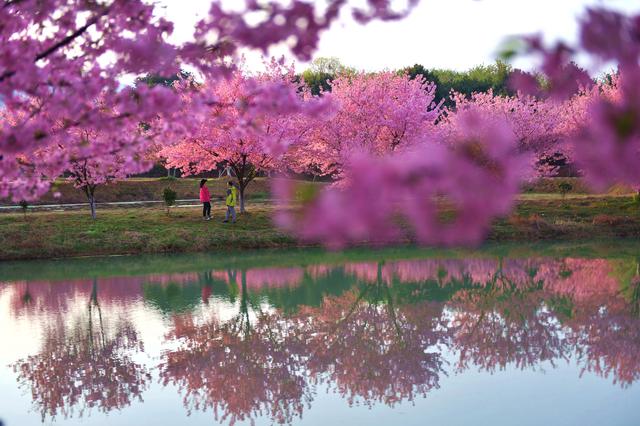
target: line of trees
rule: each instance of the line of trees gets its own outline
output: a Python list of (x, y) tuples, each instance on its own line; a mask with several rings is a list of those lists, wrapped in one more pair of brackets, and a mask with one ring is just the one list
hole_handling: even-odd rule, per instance
[[(240, 196), (240, 211), (245, 212), (245, 190), (259, 174), (294, 173), (326, 177), (346, 185), (355, 185), (359, 178), (351, 179), (347, 171), (353, 168), (353, 159), (360, 155), (382, 158), (392, 155), (404, 155), (427, 144), (458, 146), (470, 162), (488, 171), (490, 180), (496, 176), (495, 164), (479, 146), (461, 148), (460, 141), (470, 125), (469, 115), (480, 115), (484, 124), (513, 142), (505, 141), (505, 149), (519, 154), (520, 158), (505, 159), (505, 166), (523, 175), (527, 170), (538, 176), (552, 174), (573, 159), (575, 153), (562, 144), (586, 120), (589, 104), (602, 95), (616, 97), (618, 77), (614, 76), (594, 88), (580, 93), (568, 101), (560, 103), (521, 94), (510, 94), (506, 87), (507, 66), (479, 67), (476, 81), (462, 73), (430, 73), (443, 80), (448, 75), (450, 94), (443, 100), (441, 87), (424, 77), (418, 65), (410, 71), (366, 73), (347, 68), (332, 59), (320, 59), (311, 66), (315, 76), (331, 75), (315, 95), (318, 78), (307, 84), (306, 74), (296, 75), (293, 68), (272, 59), (261, 73), (252, 74), (240, 69), (216, 83), (199, 83), (187, 72), (167, 77), (149, 74), (137, 80), (135, 88), (160, 86), (169, 88), (178, 107), (167, 117), (140, 124), (129, 120), (128, 137), (122, 138), (122, 128), (116, 127), (100, 134), (88, 126), (75, 133), (84, 146), (93, 146), (100, 140), (122, 139), (123, 146), (133, 138), (146, 137), (152, 142), (126, 154), (122, 149), (116, 154), (101, 153), (100, 161), (87, 159), (82, 150), (70, 153), (59, 148), (40, 152), (41, 156), (70, 155), (70, 172), (76, 186), (86, 192), (95, 219), (95, 187), (145, 170), (132, 157), (164, 165), (168, 170), (179, 171), (182, 176), (197, 175), (229, 166), (237, 180)], [(258, 89), (258, 85), (272, 85), (274, 91), (287, 91), (302, 107), (285, 113), (266, 108), (273, 99)], [(362, 237), (344, 229), (339, 241)], [(314, 227), (289, 222), (289, 227), (313, 232)], [(361, 178), (368, 179), (375, 175), (369, 167), (360, 171)], [(344, 217), (344, 228), (360, 229)], [(503, 121), (509, 126), (505, 133), (500, 127)], [(317, 234), (333, 235), (322, 228)], [(462, 91), (451, 90), (460, 82)], [(517, 182), (510, 186), (518, 190)]]
[[(469, 96), (474, 93), (491, 91), (497, 95), (503, 96), (514, 95), (515, 91), (509, 87), (509, 77), (514, 70), (508, 63), (498, 60), (494, 64), (477, 66), (465, 71), (459, 71), (448, 69), (428, 68), (420, 64), (416, 64), (394, 71), (399, 75), (407, 75), (413, 79), (418, 78), (434, 83), (436, 88), (434, 100), (438, 103), (443, 102), (447, 106), (453, 105), (450, 95), (452, 91)], [(305, 82), (314, 96), (322, 93), (331, 91), (332, 87), (331, 82), (341, 76), (359, 74), (356, 69), (343, 64), (336, 57), (321, 57), (312, 61), (308, 69), (299, 74), (299, 78)]]

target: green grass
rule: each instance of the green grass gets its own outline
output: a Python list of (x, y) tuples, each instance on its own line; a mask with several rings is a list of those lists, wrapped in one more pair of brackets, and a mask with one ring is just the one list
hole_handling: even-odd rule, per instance
[(272, 226), (269, 209), (256, 207), (240, 217), (236, 224), (222, 224), (223, 209), (219, 207), (213, 210), (214, 220), (203, 222), (200, 208), (174, 208), (169, 216), (163, 208), (110, 209), (98, 211), (98, 219), (94, 222), (86, 211), (46, 212), (28, 214), (26, 222), (19, 214), (0, 214), (0, 239), (4, 242), (0, 250), (0, 259), (43, 258), (114, 254), (177, 252), (213, 250), (227, 250), (233, 248), (255, 248), (292, 244), (293, 240), (280, 233)]
[(576, 239), (622, 237), (640, 237), (640, 207), (632, 196), (604, 196), (600, 195), (568, 197), (564, 199), (558, 195), (554, 197), (548, 196), (521, 197), (515, 210), (510, 217), (496, 221), (493, 227), (489, 239), (503, 241), (509, 240)]
[[(196, 252), (211, 251), (222, 254), (233, 250), (284, 247), (297, 247), (297, 242), (274, 227), (271, 219), (273, 207), (266, 205), (248, 205), (249, 212), (240, 216), (237, 225), (221, 224), (224, 209), (218, 203), (214, 203), (214, 220), (207, 222), (202, 220), (200, 207), (173, 208), (169, 217), (161, 207), (103, 209), (98, 211), (98, 220), (92, 221), (86, 210), (58, 212), (30, 212), (25, 220), (21, 213), (0, 213), (0, 260), (16, 259), (51, 258), (122, 254)], [(523, 196), (512, 215), (495, 221), (488, 236), (490, 242), (522, 242), (528, 245), (536, 241), (575, 241), (597, 239), (605, 240), (622, 237), (633, 238), (640, 236), (640, 206), (629, 196), (587, 196), (562, 198), (557, 196)], [(407, 242), (412, 241), (409, 234)]]

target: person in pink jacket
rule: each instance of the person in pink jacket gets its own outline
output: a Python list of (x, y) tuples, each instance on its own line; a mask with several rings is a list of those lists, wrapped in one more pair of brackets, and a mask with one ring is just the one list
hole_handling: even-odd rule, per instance
[(206, 185), (207, 179), (202, 179), (200, 182), (200, 200), (203, 204), (203, 214), (204, 220), (211, 220), (211, 200), (210, 193)]

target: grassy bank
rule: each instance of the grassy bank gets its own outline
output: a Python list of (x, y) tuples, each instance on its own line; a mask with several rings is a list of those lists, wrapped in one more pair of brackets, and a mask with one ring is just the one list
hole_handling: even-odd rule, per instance
[[(25, 217), (21, 214), (0, 214), (0, 260), (143, 253), (209, 252), (224, 253), (234, 249), (293, 247), (297, 245), (295, 240), (274, 228), (271, 221), (272, 206), (249, 206), (249, 212), (241, 217), (236, 225), (220, 223), (223, 211), (219, 204), (214, 204), (215, 219), (209, 222), (202, 221), (199, 208), (175, 208), (169, 217), (162, 208), (144, 208), (105, 210), (99, 212), (98, 220), (92, 221), (86, 211), (48, 212), (30, 213)], [(577, 197), (564, 200), (560, 197), (528, 197), (522, 198), (513, 214), (494, 223), (487, 240), (496, 242), (575, 241), (590, 239), (635, 238), (640, 237), (640, 208), (631, 197)]]
[(200, 208), (176, 208), (169, 216), (163, 208), (137, 208), (98, 211), (98, 220), (93, 221), (86, 211), (45, 212), (28, 214), (26, 218), (18, 214), (0, 214), (0, 239), (5, 242), (0, 249), (0, 259), (43, 258), (94, 255), (176, 252), (214, 250), (227, 250), (234, 248), (278, 247), (293, 244), (293, 240), (280, 233), (271, 225), (270, 207), (254, 208), (233, 225), (220, 223), (223, 213), (219, 203), (213, 210), (214, 220), (203, 222)]

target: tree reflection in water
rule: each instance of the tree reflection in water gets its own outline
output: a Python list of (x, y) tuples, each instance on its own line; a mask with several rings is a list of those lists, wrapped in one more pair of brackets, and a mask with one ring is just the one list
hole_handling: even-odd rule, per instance
[(367, 275), (372, 282), (337, 297), (327, 297), (319, 308), (304, 308), (297, 319), (300, 326), (295, 329), (306, 344), (307, 361), (306, 366), (312, 379), (317, 382), (324, 382), (348, 400), (350, 404), (357, 402), (370, 406), (377, 402), (393, 405), (404, 400), (413, 400), (417, 393), (425, 396), (430, 389), (438, 387), (439, 375), (443, 372), (440, 354), (435, 351), (435, 347), (444, 337), (440, 321), (442, 306), (437, 303), (400, 304), (390, 285), (383, 275), (382, 264), (377, 264)]
[(51, 318), (44, 331), (44, 341), (40, 352), (14, 364), (19, 383), (30, 388), (35, 407), (40, 411), (43, 422), (47, 416), (54, 418), (60, 413), (67, 419), (77, 408), (79, 417), (94, 407), (103, 413), (129, 406), (134, 399), (140, 399), (151, 377), (146, 367), (133, 361), (131, 353), (142, 349), (142, 342), (138, 341), (137, 333), (131, 322), (123, 318), (109, 318), (109, 324), (105, 321), (99, 301), (97, 280), (94, 280), (85, 312), (69, 314), (60, 313)]
[[(262, 311), (259, 301), (252, 297), (247, 280), (247, 271), (229, 271), (228, 276), (232, 282), (238, 280), (240, 289), (239, 312), (226, 322), (213, 318), (199, 322), (190, 314), (174, 317), (174, 328), (166, 338), (181, 341), (181, 347), (165, 354), (165, 360), (160, 367), (163, 384), (176, 384), (184, 394), (184, 402), (189, 411), (212, 409), (217, 420), (226, 421), (230, 424), (259, 416), (267, 416), (280, 423), (289, 423), (297, 416), (301, 416), (305, 405), (311, 402), (311, 396), (305, 382), (302, 360), (302, 347), (289, 338), (292, 330), (276, 315)], [(273, 270), (266, 274), (273, 279)], [(251, 321), (250, 310), (256, 316)]]
[[(160, 310), (169, 322), (158, 372), (163, 386), (177, 386), (188, 410), (212, 410), (217, 420), (229, 423), (266, 417), (277, 423), (289, 423), (303, 415), (320, 387), (330, 389), (351, 404), (392, 406), (424, 396), (440, 386), (441, 378), (449, 372), (461, 373), (472, 368), (491, 373), (504, 368), (536, 369), (574, 360), (584, 372), (598, 374), (626, 387), (640, 379), (640, 273), (637, 261), (590, 259), (428, 259), (287, 268), (212, 271), (173, 275), (170, 281), (160, 276), (141, 278), (131, 287), (136, 294), (123, 293), (107, 300), (126, 305), (144, 295), (147, 304)], [(94, 283), (86, 313), (58, 312), (47, 327), (41, 353), (15, 364), (21, 382), (31, 387), (34, 400), (44, 416), (95, 407), (102, 411), (125, 407), (143, 394), (149, 380), (148, 367), (133, 362), (131, 354), (143, 348), (132, 321), (111, 311), (103, 316)], [(21, 282), (12, 297), (13, 315), (31, 315), (34, 308), (47, 303), (41, 296), (67, 307), (66, 294), (87, 294), (63, 286), (56, 290), (60, 297), (51, 297), (53, 290)], [(219, 304), (225, 303), (225, 315), (220, 315)]]

